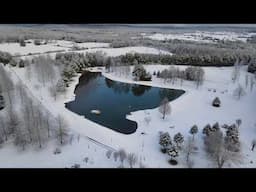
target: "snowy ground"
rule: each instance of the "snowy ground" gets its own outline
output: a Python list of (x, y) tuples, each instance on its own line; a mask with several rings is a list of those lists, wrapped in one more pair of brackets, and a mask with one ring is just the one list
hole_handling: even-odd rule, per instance
[[(138, 129), (134, 134), (126, 135), (112, 131), (112, 130), (92, 122), (68, 110), (64, 107), (64, 103), (73, 99), (73, 90), (78, 81), (78, 76), (76, 77), (65, 95), (59, 97), (56, 101), (50, 96), (46, 88), (42, 87), (39, 89), (35, 89), (36, 81), (32, 80), (30, 81), (25, 78), (24, 69), (16, 68), (9, 68), (13, 75), (17, 74), (28, 87), (41, 101), (45, 107), (55, 115), (61, 113), (69, 122), (70, 128), (76, 137), (81, 136), (80, 141), (64, 146), (60, 155), (53, 155), (53, 151), (56, 144), (49, 143), (47, 148), (40, 151), (36, 151), (32, 149), (24, 152), (18, 152), (14, 146), (7, 144), (0, 149), (0, 167), (69, 167), (75, 163), (79, 163), (83, 167), (117, 167), (121, 164), (112, 159), (107, 159), (105, 154), (108, 149), (89, 140), (87, 136), (112, 148), (117, 149), (123, 148), (128, 152), (132, 152), (136, 153), (141, 163), (146, 167), (173, 167), (167, 162), (168, 157), (160, 152), (160, 147), (158, 143), (158, 131), (168, 131), (172, 137), (176, 132), (180, 132), (184, 135), (186, 140), (189, 135), (188, 131), (192, 125), (197, 124), (199, 128), (199, 133), (196, 137), (198, 153), (192, 156), (195, 163), (194, 167), (216, 167), (211, 161), (208, 161), (203, 150), (202, 129), (207, 123), (213, 124), (217, 121), (221, 124), (225, 123), (229, 124), (234, 123), (237, 118), (242, 118), (242, 124), (240, 130), (240, 138), (242, 142), (242, 156), (239, 161), (232, 164), (226, 164), (225, 167), (255, 167), (256, 165), (254, 160), (256, 156), (255, 152), (250, 152), (250, 146), (252, 139), (256, 138), (255, 115), (256, 110), (255, 101), (255, 88), (251, 93), (248, 87), (246, 90), (247, 94), (238, 101), (233, 96), (233, 90), (237, 87), (238, 83), (232, 84), (231, 77), (232, 68), (226, 67), (219, 68), (213, 67), (205, 67), (206, 77), (205, 83), (198, 90), (193, 83), (185, 81), (181, 87), (179, 81), (176, 84), (166, 83), (159, 79), (154, 77), (152, 82), (134, 82), (130, 76), (126, 77), (119, 76), (119, 74), (107, 73), (103, 71), (103, 75), (113, 80), (169, 88), (184, 89), (186, 93), (177, 99), (171, 102), (172, 112), (164, 121), (157, 109), (147, 110), (134, 112), (126, 118), (136, 121), (138, 124)], [(168, 68), (168, 66), (154, 65), (145, 66), (147, 70), (151, 72)], [(221, 108), (213, 108), (210, 103), (217, 95), (220, 99), (222, 103)], [(246, 70), (243, 67), (240, 77), (240, 83), (244, 86)], [(186, 167), (185, 163), (185, 158), (181, 155), (179, 158), (179, 165), (174, 167)], [(147, 115), (152, 118), (148, 126), (144, 119)], [(90, 157), (88, 164), (82, 160), (86, 157)], [(178, 66), (183, 69), (186, 66)], [(94, 68), (94, 72), (100, 69)], [(141, 132), (147, 133), (143, 136)], [(216, 88), (216, 92), (212, 91)], [(253, 163), (249, 163), (252, 159)]]
[[(157, 54), (167, 54), (171, 55), (171, 53), (169, 52), (154, 48), (140, 46), (130, 47), (113, 48), (109, 48), (109, 43), (94, 42), (76, 43), (71, 41), (57, 40), (51, 41), (44, 45), (45, 44), (39, 45), (34, 45), (33, 40), (28, 40), (33, 43), (27, 43), (25, 47), (21, 47), (19, 43), (1, 43), (0, 46), (0, 51), (9, 52), (10, 54), (18, 56), (18, 55), (23, 56), (20, 58), (27, 59), (31, 59), (36, 55), (49, 55), (49, 56), (54, 58), (57, 52), (58, 53), (62, 52), (93, 53), (98, 51), (107, 55), (108, 56), (113, 56), (113, 57), (117, 56), (124, 55), (127, 53), (134, 53)], [(75, 51), (71, 49), (75, 46), (81, 49), (83, 49)]]
[[(232, 68), (228, 67), (204, 67), (206, 79), (204, 83), (198, 90), (192, 82), (184, 81), (182, 87), (178, 81), (174, 84), (170, 83), (165, 83), (160, 79), (153, 77), (152, 82), (134, 82), (131, 76), (125, 77), (118, 74), (110, 73), (106, 73), (102, 70), (104, 76), (113, 80), (154, 86), (168, 88), (182, 89), (187, 92), (177, 99), (171, 102), (172, 114), (162, 121), (160, 113), (156, 109), (137, 111), (126, 117), (138, 123), (138, 129), (134, 134), (128, 135), (121, 134), (90, 121), (66, 109), (64, 103), (74, 99), (73, 92), (78, 81), (79, 76), (75, 77), (66, 94), (58, 97), (56, 101), (50, 95), (47, 87), (40, 86), (35, 77), (30, 80), (27, 79), (24, 68), (19, 68), (6, 66), (6, 69), (10, 71), (13, 78), (24, 83), (32, 95), (40, 101), (46, 109), (56, 116), (60, 113), (68, 120), (71, 132), (77, 139), (71, 144), (61, 147), (62, 153), (54, 156), (53, 151), (57, 145), (55, 142), (51, 142), (42, 150), (36, 150), (32, 148), (25, 151), (19, 151), (11, 144), (6, 143), (0, 150), (0, 167), (69, 167), (77, 162), (82, 167), (118, 167), (120, 163), (106, 157), (105, 152), (110, 149), (117, 150), (122, 148), (137, 155), (140, 163), (147, 167), (173, 167), (166, 161), (170, 158), (160, 152), (160, 147), (158, 143), (159, 138), (158, 131), (168, 131), (172, 137), (176, 132), (180, 132), (184, 135), (186, 140), (189, 135), (189, 130), (193, 124), (197, 124), (199, 128), (199, 133), (196, 137), (198, 153), (193, 156), (195, 167), (216, 167), (205, 156), (203, 149), (202, 136), (202, 128), (208, 123), (212, 124), (217, 121), (221, 124), (225, 123), (229, 124), (234, 123), (236, 119), (241, 118), (242, 122), (240, 130), (242, 145), (242, 158), (236, 164), (226, 165), (224, 166), (239, 167), (256, 167), (254, 160), (256, 158), (256, 154), (250, 151), (251, 140), (256, 138), (256, 122), (255, 118), (256, 110), (255, 96), (256, 92), (255, 89), (251, 92), (248, 85), (246, 89), (247, 94), (238, 101), (233, 96), (233, 91), (238, 85), (237, 81), (234, 85), (231, 81), (231, 76)], [(25, 47), (19, 47), (19, 44), (0, 44), (0, 50), (9, 52), (12, 54), (19, 52), (19, 54), (27, 54), (32, 51), (43, 53), (50, 51), (65, 49), (67, 51), (75, 44), (67, 41), (54, 41), (46, 45), (35, 46), (34, 44), (29, 44)], [(145, 47), (107, 48), (108, 44), (94, 43), (84, 43), (80, 45), (89, 49), (77, 51), (78, 52), (87, 52), (102, 51), (111, 56), (116, 56), (130, 52), (162, 54), (172, 54), (157, 49)], [(151, 72), (165, 69), (170, 66), (156, 65), (145, 65), (146, 70)], [(213, 108), (210, 103), (217, 95), (220, 99), (222, 103), (221, 108)], [(245, 87), (245, 74), (249, 75), (244, 66), (240, 76), (240, 84)], [(174, 167), (186, 167), (185, 163), (185, 158), (182, 155), (178, 158), (180, 164)], [(147, 125), (144, 119), (146, 116), (150, 116), (152, 121)], [(87, 163), (83, 161), (87, 156), (89, 159)], [(187, 66), (177, 66), (184, 69)], [(98, 67), (91, 70), (98, 71)], [(143, 132), (147, 133), (144, 135), (140, 134)], [(90, 140), (95, 139), (97, 142)], [(212, 91), (216, 88), (216, 92)], [(249, 162), (253, 159), (253, 163)]]
[(143, 36), (145, 38), (149, 38), (155, 40), (166, 40), (175, 39), (182, 40), (195, 41), (199, 42), (212, 43), (216, 41), (217, 40), (222, 40), (237, 41), (241, 41), (246, 42), (248, 38), (256, 34), (254, 33), (246, 33), (226, 32), (214, 32), (200, 31), (196, 31), (192, 33), (179, 33), (165, 34), (157, 33), (152, 35), (146, 36), (144, 33)]
[(101, 51), (107, 55), (108, 56), (117, 57), (115, 56), (125, 55), (127, 53), (134, 53), (157, 54), (167, 54), (171, 55), (171, 53), (169, 52), (154, 48), (145, 47), (141, 46), (138, 46), (134, 47), (130, 47), (112, 48), (98, 48), (85, 50), (79, 51), (75, 51), (81, 53), (92, 52)]

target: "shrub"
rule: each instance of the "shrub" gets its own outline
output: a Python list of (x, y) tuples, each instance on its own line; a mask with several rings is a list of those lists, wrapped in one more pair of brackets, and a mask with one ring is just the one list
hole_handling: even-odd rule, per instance
[(34, 45), (41, 45), (41, 43), (39, 39), (35, 39), (37, 40), (34, 40)]

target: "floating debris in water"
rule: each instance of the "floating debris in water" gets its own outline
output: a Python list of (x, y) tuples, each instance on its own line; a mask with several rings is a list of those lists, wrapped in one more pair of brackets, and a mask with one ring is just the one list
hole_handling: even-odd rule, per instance
[(99, 115), (100, 113), (101, 115), (101, 111), (99, 110), (91, 110), (91, 113)]

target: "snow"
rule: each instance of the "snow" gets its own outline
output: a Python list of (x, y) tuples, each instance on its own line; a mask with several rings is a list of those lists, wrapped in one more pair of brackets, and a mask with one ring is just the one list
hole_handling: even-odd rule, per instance
[[(126, 118), (138, 122), (138, 128), (135, 133), (128, 135), (122, 134), (102, 126), (72, 112), (65, 108), (65, 102), (73, 100), (75, 96), (73, 92), (78, 81), (79, 75), (76, 76), (65, 94), (58, 97), (56, 101), (50, 95), (47, 87), (40, 86), (35, 77), (30, 80), (26, 78), (25, 68), (21, 68), (6, 66), (6, 69), (11, 72), (12, 77), (24, 83), (33, 94), (42, 104), (47, 109), (56, 117), (60, 112), (69, 123), (69, 127), (73, 135), (77, 138), (81, 136), (80, 140), (76, 139), (73, 143), (61, 147), (62, 154), (54, 155), (53, 152), (58, 145), (54, 141), (49, 143), (41, 150), (37, 150), (32, 147), (25, 151), (19, 151), (10, 143), (4, 144), (0, 149), (0, 167), (70, 167), (76, 163), (80, 164), (83, 167), (118, 167), (120, 163), (106, 157), (105, 153), (109, 148), (116, 150), (122, 148), (131, 153), (135, 153), (138, 157), (139, 161), (147, 167), (161, 168), (182, 167), (186, 167), (185, 160), (183, 156), (178, 157), (179, 164), (176, 166), (171, 166), (168, 162), (169, 157), (161, 153), (159, 143), (159, 131), (168, 131), (172, 137), (179, 132), (183, 134), (186, 142), (189, 133), (189, 129), (196, 123), (199, 128), (199, 132), (195, 137), (199, 149), (197, 154), (192, 157), (195, 163), (194, 167), (216, 167), (206, 157), (203, 149), (202, 128), (208, 123), (212, 124), (217, 121), (221, 124), (229, 124), (234, 123), (237, 118), (242, 119), (242, 124), (240, 130), (240, 139), (242, 143), (242, 156), (240, 161), (229, 165), (233, 167), (256, 167), (256, 162), (249, 163), (256, 158), (255, 152), (250, 152), (250, 146), (252, 139), (255, 139), (256, 128), (255, 123), (256, 105), (255, 100), (256, 90), (250, 91), (249, 86), (246, 90), (246, 95), (239, 100), (233, 97), (233, 90), (240, 84), (245, 87), (245, 75), (253, 76), (246, 72), (246, 66), (242, 68), (239, 82), (233, 84), (231, 80), (232, 67), (204, 67), (206, 79), (203, 85), (197, 89), (194, 83), (188, 81), (184, 81), (182, 87), (178, 81), (174, 84), (170, 83), (165, 83), (160, 79), (153, 76), (152, 82), (134, 82), (131, 75), (126, 77), (113, 73), (106, 73), (103, 68), (92, 68), (92, 71), (101, 71), (104, 76), (110, 79), (123, 82), (140, 84), (166, 88), (181, 89), (187, 91), (183, 95), (170, 103), (172, 110), (172, 114), (163, 120), (157, 108), (153, 109), (133, 112)], [(127, 47), (123, 48), (96, 48), (79, 51), (80, 52), (104, 50), (109, 56), (115, 56), (132, 51), (144, 52), (159, 53), (158, 49), (142, 47)], [(166, 65), (145, 65), (146, 70), (152, 73), (155, 71), (160, 71), (169, 67)], [(220, 99), (222, 104), (220, 108), (215, 108), (211, 106), (211, 102), (217, 95)], [(151, 120), (149, 124), (145, 123), (145, 118), (150, 116)], [(90, 157), (88, 164), (82, 160), (86, 157)], [(176, 66), (183, 70), (186, 66)], [(216, 88), (216, 92), (211, 91)]]
[(79, 43), (75, 44), (79, 47), (84, 48), (96, 48), (105, 47), (109, 47), (109, 43), (103, 43), (91, 42), (87, 42), (85, 43)]
[(53, 43), (49, 43), (45, 45), (35, 45), (32, 43), (27, 43), (25, 47), (21, 47), (19, 43), (1, 43), (0, 46), (0, 51), (7, 52), (8, 52), (13, 55), (27, 55), (31, 53), (32, 54), (41, 53), (45, 53), (51, 51), (66, 51), (70, 48), (63, 47), (59, 47), (55, 44)]
[(165, 34), (157, 33), (152, 35), (146, 36), (144, 34), (144, 38), (149, 38), (155, 40), (161, 40), (159, 41), (165, 40), (176, 39), (181, 40), (194, 41), (199, 42), (212, 43), (216, 41), (217, 40), (222, 40), (237, 41), (241, 41), (246, 42), (249, 37), (256, 34), (256, 33), (246, 33), (226, 32), (227, 31), (219, 32), (215, 32), (201, 31), (197, 31), (193, 33), (177, 33)]
[(130, 47), (112, 48), (98, 48), (85, 50), (77, 51), (75, 52), (81, 53), (92, 52), (90, 53), (100, 51), (104, 53), (108, 56), (116, 57), (117, 56), (124, 55), (128, 53), (136, 53), (153, 54), (167, 54), (171, 55), (171, 53), (166, 51), (161, 50), (154, 48), (140, 46), (136, 46), (134, 47)]
[[(21, 47), (19, 43), (0, 43), (0, 51), (7, 52), (13, 55), (22, 56), (19, 58), (26, 59), (31, 59), (35, 56), (40, 55), (47, 55), (55, 59), (57, 53), (71, 52), (80, 53), (90, 53), (101, 52), (107, 56), (112, 56), (114, 57), (127, 54), (127, 53), (131, 53), (154, 54), (167, 54), (172, 55), (172, 53), (162, 50), (154, 48), (141, 46), (126, 47), (116, 48), (110, 48), (109, 43), (95, 42), (76, 43), (71, 41), (58, 40), (54, 40), (50, 41), (45, 45), (44, 44), (40, 45), (34, 45), (33, 40), (28, 40), (33, 43), (27, 43), (25, 47)], [(71, 50), (75, 46), (82, 50)]]

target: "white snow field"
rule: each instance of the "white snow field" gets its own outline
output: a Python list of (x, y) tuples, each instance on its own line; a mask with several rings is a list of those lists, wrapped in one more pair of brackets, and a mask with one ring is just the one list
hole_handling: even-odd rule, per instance
[[(74, 135), (74, 142), (61, 147), (57, 143), (53, 141), (49, 143), (41, 150), (30, 147), (24, 151), (20, 151), (11, 143), (6, 143), (0, 147), (0, 167), (70, 167), (76, 163), (80, 164), (81, 167), (120, 167), (120, 161), (114, 161), (113, 156), (109, 159), (105, 156), (108, 149), (114, 150), (123, 149), (130, 153), (135, 153), (138, 158), (137, 168), (142, 163), (144, 167), (159, 168), (186, 167), (184, 153), (178, 157), (179, 165), (173, 166), (168, 163), (169, 157), (160, 151), (159, 138), (159, 131), (168, 131), (171, 136), (179, 132), (183, 134), (186, 142), (191, 126), (197, 124), (199, 128), (199, 132), (195, 137), (199, 151), (190, 157), (194, 160), (194, 167), (217, 167), (214, 163), (208, 159), (203, 149), (202, 128), (208, 123), (212, 124), (218, 121), (221, 124), (229, 124), (234, 123), (237, 118), (243, 119), (240, 129), (240, 138), (242, 145), (241, 158), (234, 162), (229, 162), (223, 167), (256, 167), (256, 153), (250, 150), (251, 141), (256, 138), (256, 122), (255, 118), (256, 110), (256, 87), (250, 92), (250, 85), (246, 89), (246, 95), (239, 100), (233, 97), (233, 90), (240, 84), (245, 88), (245, 75), (253, 76), (246, 72), (246, 66), (242, 68), (239, 81), (233, 84), (231, 80), (232, 67), (204, 67), (205, 73), (205, 83), (197, 89), (194, 83), (185, 80), (181, 86), (179, 81), (174, 84), (170, 83), (165, 83), (160, 79), (153, 76), (152, 82), (134, 82), (131, 75), (126, 77), (113, 73), (106, 73), (103, 68), (92, 68), (91, 71), (101, 71), (105, 77), (113, 80), (167, 88), (182, 89), (187, 92), (183, 95), (170, 103), (173, 112), (164, 121), (161, 117), (158, 108), (133, 112), (127, 118), (138, 122), (138, 128), (136, 132), (129, 135), (125, 135), (114, 131), (86, 119), (72, 112), (65, 108), (65, 102), (73, 100), (75, 96), (73, 92), (78, 81), (79, 75), (76, 76), (65, 94), (58, 97), (56, 101), (50, 94), (48, 84), (44, 88), (33, 75), (30, 81), (25, 72), (26, 68), (11, 67), (7, 65), (5, 69), (11, 72), (11, 76), (15, 81), (19, 81), (25, 84), (31, 94), (40, 101), (45, 108), (54, 116), (62, 114), (69, 123), (70, 132)], [(14, 54), (26, 55), (30, 53), (38, 53), (45, 54), (49, 51), (61, 51), (68, 52), (74, 45), (80, 46), (87, 49), (74, 52), (90, 52), (103, 51), (109, 56), (117, 56), (131, 52), (159, 54), (172, 54), (158, 49), (146, 47), (136, 47), (108, 48), (109, 45), (104, 43), (94, 43), (90, 42), (80, 44), (67, 41), (52, 41), (45, 45), (36, 46), (32, 43), (22, 47), (17, 43), (10, 43), (0, 44), (0, 51), (5, 51)], [(169, 67), (166, 65), (145, 65), (146, 70), (152, 73), (159, 70), (160, 71)], [(215, 108), (211, 106), (211, 102), (217, 95), (220, 99), (222, 104), (220, 108)], [(57, 146), (61, 148), (62, 153), (57, 155), (52, 154)], [(146, 116), (150, 116), (151, 120), (148, 126), (144, 120)], [(183, 69), (188, 66), (177, 66)], [(126, 161), (123, 166), (129, 167)], [(49, 55), (53, 56), (57, 53), (50, 53)], [(88, 157), (88, 162), (83, 160)], [(142, 136), (142, 132), (147, 133)], [(25, 56), (31, 58), (34, 56)], [(212, 91), (216, 88), (216, 92)]]
[[(13, 55), (19, 56), (23, 59), (32, 59), (36, 55), (48, 55), (51, 57), (55, 58), (56, 53), (66, 52), (89, 53), (93, 53), (98, 51), (103, 53), (108, 56), (114, 56), (112, 57), (123, 55), (127, 53), (134, 53), (157, 54), (167, 54), (171, 55), (172, 53), (158, 49), (149, 47), (139, 46), (129, 47), (113, 48), (109, 48), (109, 43), (95, 42), (76, 43), (71, 41), (58, 40), (50, 41), (46, 44), (38, 45), (34, 45), (33, 40), (28, 40), (33, 43), (27, 43), (25, 47), (21, 47), (19, 43), (0, 43), (0, 51), (8, 52)], [(83, 50), (71, 50), (75, 46)]]
[(104, 53), (108, 56), (116, 57), (117, 56), (124, 55), (128, 53), (132, 53), (151, 54), (166, 54), (173, 55), (169, 52), (154, 48), (139, 46), (133, 46), (135, 47), (130, 47), (112, 48), (98, 48), (83, 50), (79, 51), (75, 51), (79, 53), (93, 52), (100, 51)]
[(161, 40), (159, 41), (165, 40), (169, 40), (174, 39), (192, 41), (202, 42), (209, 43), (213, 43), (217, 40), (239, 41), (241, 41), (246, 42), (249, 37), (256, 34), (256, 33), (246, 33), (226, 32), (227, 31), (220, 32), (216, 32), (200, 31), (196, 31), (192, 33), (176, 33), (166, 34), (158, 33), (151, 35), (147, 36), (143, 35), (144, 38), (147, 38), (155, 40)]
[(0, 51), (8, 52), (13, 55), (23, 55), (34, 54), (45, 53), (51, 51), (66, 51), (70, 49), (71, 48), (65, 47), (59, 46), (58, 47), (56, 43), (49, 43), (45, 45), (34, 45), (34, 43), (27, 43), (25, 47), (21, 47), (19, 43), (1, 43), (0, 46)]
[[(136, 154), (140, 163), (143, 167), (156, 168), (186, 168), (184, 153), (178, 157), (179, 164), (175, 166), (170, 165), (167, 161), (171, 158), (160, 151), (159, 138), (159, 131), (168, 131), (171, 136), (179, 132), (183, 133), (185, 142), (189, 135), (189, 131), (193, 124), (197, 124), (199, 128), (199, 132), (195, 137), (196, 142), (199, 149), (197, 153), (190, 156), (194, 161), (194, 167), (217, 167), (214, 163), (208, 159), (204, 151), (202, 128), (208, 123), (212, 124), (218, 121), (221, 124), (229, 124), (234, 123), (237, 118), (243, 119), (240, 129), (240, 138), (242, 149), (240, 158), (234, 162), (227, 162), (223, 167), (256, 167), (256, 153), (250, 150), (251, 141), (256, 137), (256, 122), (255, 118), (256, 110), (256, 105), (255, 100), (256, 92), (255, 87), (252, 92), (248, 86), (246, 89), (246, 95), (239, 100), (233, 97), (233, 90), (237, 87), (239, 82), (244, 87), (246, 74), (252, 75), (246, 72), (246, 67), (242, 68), (239, 81), (233, 84), (231, 80), (232, 67), (204, 67), (205, 73), (205, 81), (203, 85), (197, 89), (193, 82), (184, 81), (182, 87), (179, 82), (173, 83), (164, 83), (163, 80), (153, 77), (152, 82), (134, 82), (131, 76), (124, 77), (114, 73), (106, 73), (103, 68), (92, 68), (91, 71), (101, 71), (104, 76), (113, 80), (167, 88), (182, 89), (187, 92), (183, 95), (170, 103), (173, 112), (167, 118), (163, 120), (157, 108), (148, 110), (136, 111), (127, 116), (128, 119), (138, 122), (138, 128), (135, 133), (128, 135), (119, 133), (88, 120), (66, 109), (64, 103), (69, 101), (75, 98), (73, 92), (78, 81), (79, 76), (75, 77), (66, 94), (58, 97), (56, 101), (50, 95), (47, 87), (35, 88), (39, 84), (36, 79), (27, 80), (24, 68), (16, 68), (7, 66), (6, 68), (11, 72), (13, 78), (20, 79), (28, 88), (54, 116), (60, 113), (68, 120), (71, 132), (77, 139), (79, 134), (81, 139), (61, 147), (62, 153), (54, 156), (53, 151), (57, 145), (55, 142), (48, 143), (42, 150), (28, 149), (25, 152), (19, 151), (11, 144), (6, 143), (0, 150), (0, 167), (70, 167), (77, 162), (82, 167), (117, 167), (121, 165), (120, 161), (115, 162), (113, 158), (108, 159), (105, 154), (109, 147), (117, 150), (121, 148), (125, 149), (127, 152)], [(151, 72), (165, 69), (170, 66), (156, 65), (145, 65), (146, 70)], [(211, 106), (211, 102), (217, 95), (220, 99), (222, 104), (220, 108), (215, 108)], [(151, 120), (148, 126), (144, 119), (146, 116), (150, 116)], [(88, 137), (103, 144), (96, 143), (89, 139)], [(88, 162), (83, 161), (86, 157), (90, 158)], [(126, 161), (123, 166), (129, 167)], [(187, 66), (177, 66), (183, 68)], [(135, 167), (140, 167), (138, 163)], [(141, 132), (147, 133), (142, 135)], [(216, 92), (212, 91), (216, 88)]]

